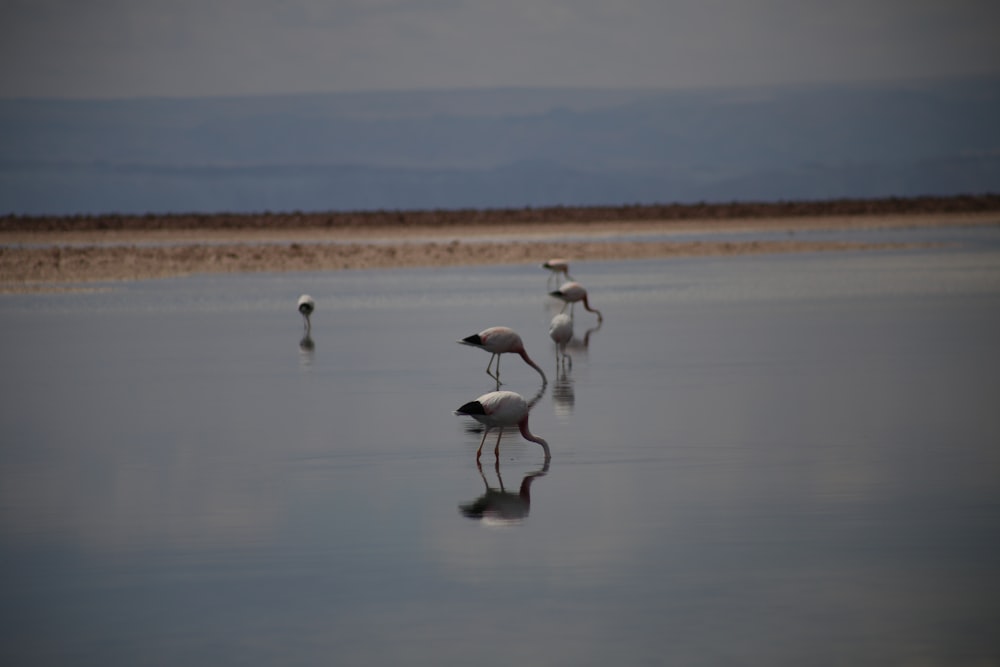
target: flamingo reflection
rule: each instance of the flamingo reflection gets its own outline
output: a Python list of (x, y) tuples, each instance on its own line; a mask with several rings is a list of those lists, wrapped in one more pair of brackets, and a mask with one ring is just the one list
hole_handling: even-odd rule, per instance
[(476, 461), (480, 460), (482, 449), (491, 429), (499, 430), (494, 451), (496, 459), (499, 462), (499, 448), (504, 429), (516, 426), (524, 438), (542, 446), (546, 462), (551, 458), (550, 450), (546, 440), (531, 433), (528, 423), (530, 410), (544, 393), (544, 388), (529, 402), (516, 392), (508, 391), (494, 391), (481, 395), (475, 400), (464, 404), (455, 411), (456, 416), (470, 416), (485, 427), (482, 439), (478, 447)]
[(505, 490), (498, 461), (495, 466), (495, 470), (499, 485), (499, 490), (492, 488), (486, 478), (481, 465), (477, 461), (477, 467), (486, 489), (484, 494), (472, 502), (459, 505), (459, 510), (465, 517), (482, 521), (488, 524), (499, 525), (517, 523), (524, 520), (529, 514), (531, 501), (530, 492), (532, 482), (537, 478), (546, 475), (549, 469), (549, 460), (546, 460), (542, 468), (535, 472), (527, 474), (522, 480), (517, 493)]
[(575, 396), (574, 383), (569, 371), (565, 368), (560, 368), (557, 372), (556, 378), (552, 390), (552, 400), (555, 414), (560, 417), (565, 417), (573, 412), (575, 401)]
[(305, 366), (309, 366), (312, 364), (315, 351), (315, 343), (309, 334), (306, 334), (299, 342), (300, 361)]
[(597, 333), (603, 327), (603, 322), (599, 321), (596, 326), (589, 328), (584, 334), (583, 338), (573, 338), (566, 344), (566, 348), (573, 351), (574, 355), (582, 354), (586, 357), (592, 335)]

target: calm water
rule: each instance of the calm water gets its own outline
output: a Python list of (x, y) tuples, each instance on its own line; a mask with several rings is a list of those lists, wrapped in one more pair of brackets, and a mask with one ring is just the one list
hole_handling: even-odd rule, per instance
[[(927, 251), (580, 264), (572, 267), (606, 320), (577, 309), (572, 371), (559, 374), (546, 326), (554, 313), (540, 268), (515, 267), (204, 277), (114, 285), (100, 293), (0, 296), (3, 399), (0, 403), (0, 662), (6, 665), (589, 664), (980, 665), (1000, 663), (1000, 263), (996, 230), (984, 230), (960, 246)], [(531, 412), (531, 429), (549, 441), (554, 457), (546, 470), (539, 446), (504, 435), (498, 471), (488, 445), (481, 472), (474, 461), (481, 434), (452, 410), (494, 387), (484, 371), (490, 355), (453, 341), (496, 323), (514, 327), (550, 378)], [(533, 399), (542, 388), (536, 373), (517, 358), (502, 359), (504, 386)], [(295, 299), (304, 291), (317, 298), (312, 349), (303, 349)], [(485, 501), (519, 520), (474, 517)]]

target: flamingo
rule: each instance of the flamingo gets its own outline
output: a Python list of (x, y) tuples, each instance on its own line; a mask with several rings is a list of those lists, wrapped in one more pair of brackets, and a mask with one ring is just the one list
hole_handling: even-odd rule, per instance
[[(563, 284), (558, 290), (550, 292), (550, 296), (555, 297), (563, 301), (567, 304), (574, 304), (577, 302), (582, 301), (586, 310), (597, 314), (599, 322), (603, 321), (603, 317), (599, 310), (591, 308), (589, 305), (587, 291), (583, 286), (576, 282), (571, 281)], [(563, 311), (566, 309), (564, 304)]]
[(572, 358), (566, 352), (566, 347), (573, 336), (573, 322), (571, 318), (564, 313), (559, 313), (553, 317), (549, 327), (549, 335), (556, 344), (557, 365), (561, 354), (563, 363), (568, 359), (571, 368), (572, 366)]
[(548, 269), (550, 272), (548, 282), (549, 284), (554, 276), (558, 279), (560, 274), (564, 275), (567, 280), (572, 280), (572, 277), (568, 273), (569, 264), (567, 260), (559, 258), (557, 259), (550, 259), (542, 264), (542, 268)]
[(479, 463), (484, 442), (491, 429), (498, 428), (499, 432), (495, 448), (495, 457), (499, 461), (499, 447), (504, 428), (517, 426), (525, 439), (537, 443), (543, 447), (546, 462), (552, 458), (548, 444), (543, 438), (534, 435), (529, 431), (528, 422), (530, 406), (520, 394), (510, 391), (494, 391), (480, 396), (474, 401), (468, 402), (455, 411), (456, 415), (470, 416), (486, 427), (475, 458)]
[[(458, 343), (480, 348), (492, 354), (491, 358), (486, 370), (489, 375), (496, 380), (498, 389), (500, 385), (499, 372), (500, 355), (504, 353), (517, 353), (523, 358), (525, 362), (536, 370), (542, 376), (543, 384), (547, 384), (547, 379), (543, 371), (526, 353), (521, 337), (509, 327), (495, 326), (486, 329), (478, 333), (457, 341)], [(492, 373), (491, 368), (495, 358), (497, 363), (496, 376)]]
[(298, 310), (304, 319), (304, 325), (306, 332), (306, 338), (308, 338), (311, 331), (311, 324), (310, 317), (315, 309), (315, 301), (309, 294), (304, 294), (299, 297), (297, 305)]

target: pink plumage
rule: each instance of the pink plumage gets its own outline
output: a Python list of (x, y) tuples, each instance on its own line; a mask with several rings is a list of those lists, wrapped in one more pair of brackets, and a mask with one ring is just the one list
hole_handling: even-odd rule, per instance
[(529, 405), (521, 395), (511, 391), (493, 391), (461, 406), (454, 414), (469, 416), (483, 424), (486, 428), (477, 453), (477, 462), (480, 458), (482, 448), (490, 430), (499, 429), (495, 452), (498, 460), (500, 440), (504, 428), (517, 426), (525, 439), (541, 445), (544, 451), (546, 461), (551, 458), (549, 447), (545, 440), (531, 433), (528, 426)]
[(550, 295), (563, 301), (567, 304), (574, 304), (582, 301), (585, 309), (590, 312), (594, 312), (598, 317), (598, 321), (603, 321), (603, 316), (597, 309), (591, 308), (589, 304), (587, 291), (583, 286), (576, 282), (571, 281), (563, 284), (560, 288), (554, 291), (550, 292)]
[[(547, 379), (543, 371), (526, 353), (521, 337), (510, 328), (501, 326), (494, 326), (460, 340), (456, 342), (466, 345), (477, 347), (491, 353), (491, 358), (486, 370), (487, 374), (496, 380), (498, 388), (501, 383), (499, 377), (499, 355), (507, 353), (514, 353), (520, 355), (525, 362), (536, 370), (542, 377), (543, 383), (547, 383)], [(497, 364), (496, 375), (490, 371), (495, 358)]]

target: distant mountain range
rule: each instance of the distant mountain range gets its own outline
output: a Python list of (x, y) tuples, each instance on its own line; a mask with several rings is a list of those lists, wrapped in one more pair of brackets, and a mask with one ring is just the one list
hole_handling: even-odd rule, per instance
[(0, 213), (31, 214), (395, 210), (608, 205), (642, 203), (760, 201), (935, 195), (1000, 192), (1000, 78), (907, 83), (681, 91), (633, 90), (522, 89), (301, 95), (248, 98), (150, 99), (98, 101), (0, 100)]

